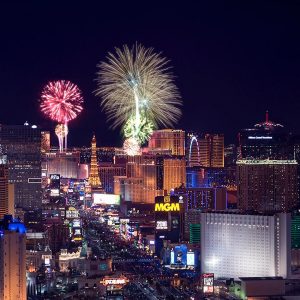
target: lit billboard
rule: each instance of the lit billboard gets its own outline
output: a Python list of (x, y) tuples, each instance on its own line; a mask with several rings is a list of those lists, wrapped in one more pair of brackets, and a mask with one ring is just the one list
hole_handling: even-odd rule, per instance
[(79, 211), (73, 207), (69, 207), (66, 211), (66, 218), (79, 218)]
[(174, 250), (171, 251), (171, 266), (172, 264), (179, 265), (186, 265), (187, 263), (187, 246), (185, 245), (179, 245), (174, 247)]
[(178, 197), (163, 196), (159, 196), (155, 198), (155, 206), (154, 208), (155, 212), (180, 212), (180, 205), (178, 199)]
[(60, 174), (50, 174), (50, 196), (53, 197), (58, 197), (60, 194)]
[(203, 293), (206, 294), (213, 294), (214, 290), (214, 274), (212, 273), (204, 273), (203, 275), (202, 273), (203, 283)]
[(167, 230), (168, 228), (168, 224), (167, 220), (159, 220), (157, 221), (156, 222), (156, 230)]
[(105, 277), (100, 281), (103, 285), (107, 286), (108, 285), (124, 285), (130, 281), (126, 278), (127, 277), (122, 276), (118, 278)]
[(50, 196), (53, 197), (57, 197), (61, 194), (60, 193), (59, 189), (50, 189)]
[(81, 226), (81, 220), (79, 219), (74, 219), (72, 223), (72, 227), (75, 228), (80, 228)]
[(180, 211), (180, 207), (179, 203), (156, 203), (155, 206), (155, 211), (157, 212), (162, 211), (166, 212), (173, 211), (179, 212)]
[(187, 254), (187, 265), (190, 266), (194, 266), (195, 264), (195, 253), (191, 251), (190, 250)]
[(7, 164), (7, 155), (0, 155), (0, 164)]
[(50, 174), (50, 180), (53, 181), (59, 181), (60, 179), (60, 174)]
[(110, 194), (97, 193), (93, 193), (93, 204), (96, 205), (120, 205), (120, 195)]

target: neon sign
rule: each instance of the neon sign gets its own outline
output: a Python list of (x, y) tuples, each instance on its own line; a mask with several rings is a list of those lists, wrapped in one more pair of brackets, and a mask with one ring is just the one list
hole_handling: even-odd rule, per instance
[(155, 211), (162, 211), (166, 212), (173, 211), (180, 211), (180, 207), (179, 203), (156, 203), (155, 206)]
[(106, 286), (107, 285), (123, 285), (129, 282), (129, 281), (126, 277), (114, 278), (104, 277), (102, 281), (99, 282)]

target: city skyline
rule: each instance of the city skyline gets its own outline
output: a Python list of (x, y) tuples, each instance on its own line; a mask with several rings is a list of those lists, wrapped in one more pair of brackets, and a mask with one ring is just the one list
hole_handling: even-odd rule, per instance
[(2, 9), (7, 13), (1, 21), (1, 32), (4, 43), (2, 50), (3, 56), (0, 81), (3, 86), (0, 96), (5, 105), (0, 112), (1, 124), (23, 124), (26, 120), (50, 130), (54, 136), (54, 123), (44, 118), (39, 109), (39, 99), (43, 87), (48, 81), (63, 79), (72, 81), (82, 89), (84, 100), (84, 110), (77, 120), (70, 123), (70, 145), (88, 145), (94, 131), (100, 144), (121, 146), (121, 137), (118, 130), (111, 130), (104, 114), (101, 110), (99, 101), (92, 92), (96, 89), (96, 65), (115, 47), (140, 42), (160, 52), (170, 60), (175, 79), (183, 100), (183, 115), (175, 128), (205, 132), (225, 133), (225, 144), (236, 142), (236, 136), (241, 128), (247, 128), (264, 119), (265, 110), (270, 110), (270, 119), (283, 124), (289, 130), (299, 134), (300, 129), (297, 123), (299, 89), (297, 80), (300, 61), (297, 57), (300, 45), (296, 38), (300, 30), (300, 23), (297, 19), (297, 5), (273, 3), (253, 3), (249, 8), (245, 4), (231, 5), (218, 2), (215, 6), (204, 4), (188, 8), (160, 6), (160, 9), (150, 8), (141, 15), (136, 13), (139, 8), (124, 8), (125, 13), (117, 11), (113, 15), (108, 4), (85, 7), (61, 4), (59, 9), (52, 5), (29, 4), (25, 6), (5, 4)]
[(300, 299), (300, 125), (298, 121), (300, 92), (300, 2), (267, 1), (233, 2), (219, 0), (215, 2), (113, 2), (98, 2), (34, 1), (2, 4), (0, 22), (1, 52), (0, 65), (0, 156), (0, 300), (96, 299), (207, 300), (223, 300)]

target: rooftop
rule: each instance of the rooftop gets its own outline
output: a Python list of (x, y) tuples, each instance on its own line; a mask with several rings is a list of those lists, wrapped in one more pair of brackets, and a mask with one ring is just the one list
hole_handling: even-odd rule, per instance
[(284, 126), (278, 123), (275, 123), (269, 120), (269, 113), (270, 112), (266, 111), (266, 117), (265, 121), (254, 125), (255, 128), (259, 128), (267, 130), (272, 130), (276, 128), (280, 128), (284, 127)]
[(279, 277), (279, 276), (277, 277), (239, 277), (240, 280), (245, 281), (251, 281), (266, 280), (283, 280), (283, 277)]

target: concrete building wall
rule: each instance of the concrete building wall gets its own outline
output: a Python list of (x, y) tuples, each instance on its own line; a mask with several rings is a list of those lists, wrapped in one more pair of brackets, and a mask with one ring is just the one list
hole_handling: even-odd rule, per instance
[(285, 278), (289, 276), (290, 258), (290, 252), (288, 251), (290, 244), (290, 230), (288, 227), (290, 220), (290, 214), (264, 215), (255, 215), (224, 213), (202, 213), (201, 218), (201, 262), (202, 272), (207, 273), (214, 273), (216, 277), (232, 277), (236, 278), (243, 277), (250, 277), (281, 276)]
[(27, 300), (26, 279), (26, 238), (25, 234), (20, 234), (19, 232), (5, 231), (0, 240), (0, 299), (7, 300)]

